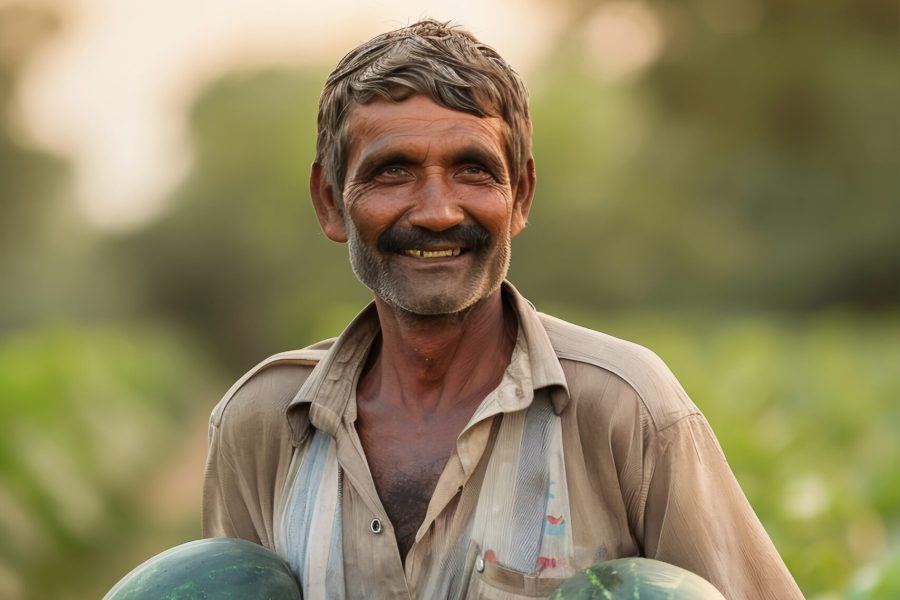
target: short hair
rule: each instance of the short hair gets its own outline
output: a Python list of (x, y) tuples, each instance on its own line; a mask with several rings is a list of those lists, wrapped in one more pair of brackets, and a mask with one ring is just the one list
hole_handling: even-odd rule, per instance
[(346, 54), (327, 79), (319, 101), (316, 161), (323, 166), (327, 180), (336, 189), (340, 203), (346, 171), (349, 113), (354, 105), (367, 103), (376, 98), (400, 101), (415, 93), (425, 94), (444, 107), (482, 117), (500, 117), (506, 125), (505, 149), (513, 182), (531, 157), (531, 125), (526, 87), (520, 77), (492, 47), (482, 43), (469, 32), (447, 23), (427, 19), (377, 36)]

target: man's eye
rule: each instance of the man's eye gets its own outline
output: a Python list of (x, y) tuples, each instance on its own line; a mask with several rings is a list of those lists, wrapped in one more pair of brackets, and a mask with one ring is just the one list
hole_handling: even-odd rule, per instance
[(391, 179), (405, 178), (411, 176), (410, 172), (405, 168), (397, 166), (390, 166), (380, 170), (377, 174), (377, 177)]
[(468, 165), (463, 167), (457, 171), (457, 177), (471, 181), (486, 181), (492, 178), (492, 175), (483, 167), (476, 165)]

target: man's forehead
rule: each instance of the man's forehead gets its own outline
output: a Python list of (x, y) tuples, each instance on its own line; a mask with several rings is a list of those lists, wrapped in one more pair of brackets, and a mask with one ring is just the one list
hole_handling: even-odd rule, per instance
[(439, 140), (483, 146), (487, 149), (502, 151), (505, 145), (506, 126), (502, 119), (495, 117), (481, 117), (439, 105), (426, 96), (418, 94), (399, 101), (378, 98), (367, 103), (354, 105), (350, 111), (347, 131), (351, 154), (356, 154), (365, 147), (366, 151), (373, 151), (382, 146), (407, 142), (411, 145), (419, 141), (437, 136)]
[(414, 94), (399, 100), (377, 97), (365, 103), (353, 103), (349, 109), (350, 127), (369, 123), (373, 125), (382, 124), (390, 120), (404, 120), (417, 121), (424, 125), (433, 123), (439, 126), (453, 120), (465, 121), (482, 126), (486, 129), (501, 130), (503, 122), (498, 116), (479, 116), (463, 111), (453, 109), (442, 105), (423, 94)]

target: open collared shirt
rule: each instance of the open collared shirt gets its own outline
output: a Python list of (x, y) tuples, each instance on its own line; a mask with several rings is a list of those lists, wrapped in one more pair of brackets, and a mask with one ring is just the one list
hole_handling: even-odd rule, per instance
[(203, 535), (237, 537), (257, 542), (282, 554), (298, 577), (306, 598), (507, 598), (546, 597), (566, 576), (602, 560), (641, 555), (681, 566), (711, 581), (729, 600), (803, 598), (738, 485), (705, 418), (659, 358), (645, 348), (540, 314), (506, 282), (503, 291), (518, 320), (517, 343), (501, 383), (485, 398), (460, 435), (435, 488), (424, 520), (404, 564), (400, 557), (392, 526), (380, 501), (356, 429), (356, 385), (379, 326), (373, 305), (362, 312), (339, 338), (271, 357), (246, 374), (228, 391), (211, 415), (209, 454), (204, 483)]

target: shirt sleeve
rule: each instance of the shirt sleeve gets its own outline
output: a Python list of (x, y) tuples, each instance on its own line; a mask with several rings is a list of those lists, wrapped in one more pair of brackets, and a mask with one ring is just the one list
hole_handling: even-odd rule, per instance
[(263, 545), (257, 530), (253, 525), (254, 520), (244, 498), (248, 487), (242, 484), (240, 473), (234, 466), (233, 459), (229, 454), (228, 444), (223, 438), (222, 431), (213, 418), (210, 423), (209, 430), (208, 456), (204, 474), (201, 511), (202, 533), (203, 537), (231, 537), (244, 539)]
[(646, 556), (685, 568), (706, 578), (729, 600), (802, 600), (803, 596), (738, 484), (708, 423), (702, 415), (696, 414), (682, 418), (657, 432), (648, 445), (649, 454), (645, 464), (645, 476), (649, 478), (644, 518), (644, 552)]

